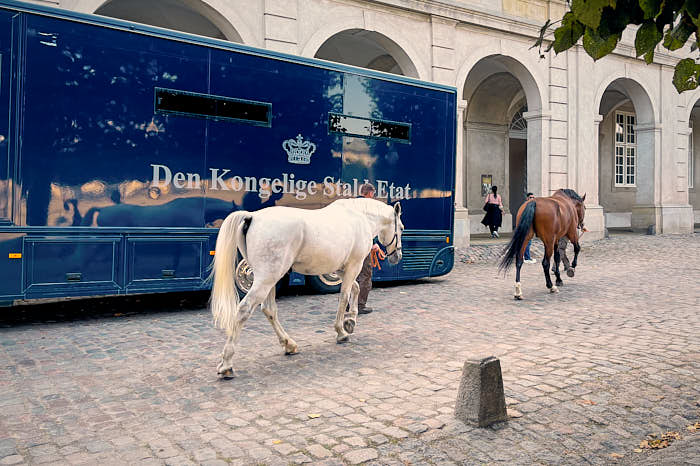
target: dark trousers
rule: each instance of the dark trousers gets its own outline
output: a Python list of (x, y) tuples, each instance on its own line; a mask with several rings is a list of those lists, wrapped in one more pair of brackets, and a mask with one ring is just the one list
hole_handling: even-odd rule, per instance
[(360, 288), (358, 302), (358, 310), (365, 308), (370, 290), (372, 289), (372, 277), (371, 254), (365, 258), (362, 268), (357, 278), (358, 283)]

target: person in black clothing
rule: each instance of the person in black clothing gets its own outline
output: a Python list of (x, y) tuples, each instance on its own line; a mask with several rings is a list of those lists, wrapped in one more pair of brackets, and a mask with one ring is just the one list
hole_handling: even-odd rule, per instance
[(502, 223), (502, 214), (503, 208), (501, 196), (497, 192), (497, 186), (492, 186), (491, 190), (492, 192), (487, 195), (485, 199), (484, 210), (487, 212), (481, 222), (483, 225), (488, 226), (491, 233), (491, 238), (498, 238), (498, 228), (500, 228)]

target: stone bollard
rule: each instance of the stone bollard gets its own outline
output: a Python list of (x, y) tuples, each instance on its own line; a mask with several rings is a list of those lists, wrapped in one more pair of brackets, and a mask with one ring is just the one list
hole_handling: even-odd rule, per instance
[(486, 427), (496, 422), (508, 421), (502, 377), (499, 359), (493, 356), (478, 360), (469, 360), (465, 362), (455, 408), (455, 416), (460, 420), (469, 424), (475, 424), (481, 427)]

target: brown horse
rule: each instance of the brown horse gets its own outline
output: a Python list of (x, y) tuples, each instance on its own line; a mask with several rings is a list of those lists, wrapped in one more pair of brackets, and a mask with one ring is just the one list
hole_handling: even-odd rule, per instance
[[(516, 267), (515, 299), (522, 300), (522, 292), (520, 280), (520, 272), (523, 262), (523, 256), (527, 244), (535, 235), (542, 240), (545, 248), (544, 257), (542, 261), (547, 288), (553, 293), (558, 292), (558, 287), (563, 284), (559, 272), (560, 252), (557, 246), (560, 239), (566, 237), (574, 246), (574, 256), (571, 266), (572, 271), (576, 266), (580, 247), (578, 240), (577, 228), (583, 229), (583, 221), (585, 213), (585, 194), (581, 198), (575, 191), (568, 189), (560, 189), (549, 197), (538, 197), (529, 201), (521, 206), (517, 214), (515, 230), (498, 268), (506, 272), (515, 259)], [(554, 255), (556, 283), (554, 286), (549, 275), (550, 258)]]

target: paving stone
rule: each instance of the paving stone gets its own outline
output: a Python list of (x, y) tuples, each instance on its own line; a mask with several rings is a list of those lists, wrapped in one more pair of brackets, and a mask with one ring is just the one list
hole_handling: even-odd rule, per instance
[(388, 439), (385, 435), (377, 434), (369, 437), (370, 442), (374, 444), (375, 445), (380, 445), (385, 443), (389, 440)]
[(209, 448), (203, 448), (197, 450), (192, 453), (193, 458), (198, 462), (214, 459), (216, 458), (216, 453), (213, 449)]
[(321, 445), (313, 444), (306, 448), (309, 453), (313, 456), (317, 458), (326, 458), (332, 456), (332, 453), (327, 449)]
[(313, 460), (309, 457), (303, 454), (295, 454), (297, 455), (293, 455), (288, 459), (294, 464), (303, 464), (312, 463)]
[(348, 452), (344, 454), (344, 457), (348, 463), (353, 464), (360, 464), (372, 460), (379, 458), (376, 449), (366, 448), (365, 449), (353, 450)]
[(225, 461), (218, 459), (214, 459), (212, 460), (208, 460), (201, 462), (202, 466), (228, 466), (229, 463)]
[(347, 443), (349, 445), (356, 447), (366, 446), (366, 442), (363, 438), (355, 436), (353, 437), (348, 437), (343, 439), (343, 442)]
[(11, 465), (23, 463), (24, 459), (22, 456), (18, 455), (10, 455), (12, 456), (7, 456), (1, 459), (0, 460), (0, 464), (3, 465)]
[(283, 444), (279, 444), (273, 445), (273, 448), (277, 451), (283, 455), (287, 455), (298, 450), (298, 448), (297, 448), (292, 445), (285, 443), (281, 443)]

